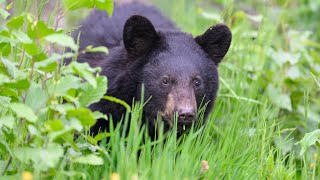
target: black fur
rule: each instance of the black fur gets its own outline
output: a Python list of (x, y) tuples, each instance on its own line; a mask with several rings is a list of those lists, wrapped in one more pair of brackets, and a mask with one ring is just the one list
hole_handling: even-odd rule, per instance
[[(73, 34), (75, 39), (80, 31), (80, 51), (89, 45), (98, 46), (107, 46), (110, 52), (107, 56), (101, 53), (90, 53), (82, 54), (78, 57), (78, 61), (83, 62), (87, 62), (93, 66), (102, 66), (102, 74), (108, 77), (108, 89), (107, 94), (118, 98), (132, 105), (132, 98), (139, 99), (141, 83), (144, 83), (145, 89), (145, 99), (151, 98), (144, 109), (144, 120), (148, 120), (151, 130), (154, 125), (154, 119), (160, 111), (164, 111), (167, 99), (169, 94), (175, 94), (175, 99), (188, 98), (188, 94), (193, 93), (196, 99), (196, 104), (198, 108), (203, 98), (205, 103), (208, 103), (206, 114), (211, 111), (216, 95), (218, 88), (218, 75), (217, 66), (227, 52), (231, 41), (231, 33), (227, 26), (221, 24), (210, 28), (202, 35), (195, 38), (188, 34), (179, 31), (171, 21), (163, 16), (160, 12), (153, 7), (137, 4), (131, 4), (115, 8), (113, 17), (109, 18), (106, 12), (94, 10), (82, 24), (81, 28)], [(107, 114), (111, 114), (116, 123), (125, 112), (125, 108), (118, 104), (103, 100), (101, 101), (90, 106), (93, 111), (97, 110)], [(105, 120), (100, 120), (92, 127), (91, 131), (95, 134), (100, 130), (106, 129), (109, 125)], [(165, 123), (170, 121), (171, 116), (163, 116)], [(163, 77), (167, 78), (169, 83), (163, 84)]]

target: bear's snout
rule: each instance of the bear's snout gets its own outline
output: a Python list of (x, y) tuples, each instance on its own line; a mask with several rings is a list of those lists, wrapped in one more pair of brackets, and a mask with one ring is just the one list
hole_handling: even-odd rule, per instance
[(186, 108), (182, 108), (178, 110), (178, 119), (179, 123), (186, 124), (187, 124), (191, 123), (195, 121), (196, 113), (195, 108), (191, 107), (184, 107)]

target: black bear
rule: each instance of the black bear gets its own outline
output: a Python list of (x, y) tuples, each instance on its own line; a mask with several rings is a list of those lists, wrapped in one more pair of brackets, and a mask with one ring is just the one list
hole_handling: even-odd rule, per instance
[[(95, 53), (80, 54), (78, 58), (79, 62), (87, 62), (92, 66), (101, 66), (103, 75), (108, 78), (108, 88), (107, 95), (115, 97), (125, 101), (130, 105), (134, 99), (140, 100), (142, 82), (145, 88), (144, 94), (146, 99), (150, 99), (144, 107), (143, 120), (148, 122), (150, 133), (154, 132), (155, 120), (157, 116), (161, 116), (167, 130), (172, 127), (174, 114), (177, 113), (178, 125), (178, 131), (182, 131), (197, 122), (196, 113), (201, 103), (207, 104), (205, 116), (211, 111), (217, 94), (219, 80), (217, 66), (228, 51), (232, 36), (230, 30), (226, 25), (220, 24), (211, 27), (203, 34), (194, 38), (189, 34), (182, 32), (168, 19), (153, 7), (140, 4), (129, 4), (114, 8), (113, 17), (108, 17), (107, 12), (95, 10), (82, 22), (81, 27), (72, 34), (76, 39), (80, 31), (80, 51), (89, 45), (98, 46), (105, 46), (109, 48), (109, 54)], [(120, 120), (126, 109), (118, 104), (102, 100), (90, 106), (92, 110), (112, 115), (115, 121)], [(109, 127), (106, 120), (100, 120), (90, 130), (94, 134)]]

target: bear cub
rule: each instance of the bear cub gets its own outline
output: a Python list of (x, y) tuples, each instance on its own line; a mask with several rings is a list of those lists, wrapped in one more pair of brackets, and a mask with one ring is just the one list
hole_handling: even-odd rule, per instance
[[(148, 124), (150, 135), (153, 135), (157, 117), (161, 117), (167, 131), (172, 127), (175, 113), (178, 121), (177, 126), (179, 133), (190, 127), (193, 123), (197, 123), (196, 113), (200, 106), (206, 104), (205, 118), (211, 110), (215, 101), (219, 83), (218, 72), (218, 65), (228, 51), (232, 36), (230, 30), (226, 25), (220, 24), (211, 27), (201, 35), (194, 38), (189, 34), (180, 31), (169, 19), (165, 17), (154, 7), (140, 4), (128, 4), (114, 8), (114, 15), (109, 17), (105, 11), (94, 10), (81, 24), (80, 28), (72, 34), (76, 40), (80, 32), (80, 52), (89, 45), (98, 46), (105, 46), (109, 48), (109, 54), (97, 53), (90, 53), (80, 54), (77, 60), (81, 62), (86, 62), (95, 67), (100, 66), (102, 70), (101, 74), (108, 78), (108, 88), (107, 95), (120, 99), (131, 105), (134, 99), (140, 100), (142, 83), (144, 87), (144, 99), (150, 99), (144, 107), (142, 120)], [(93, 111), (98, 111), (112, 116), (113, 121), (118, 122), (125, 113), (125, 108), (118, 104), (106, 100), (102, 100), (90, 106)], [(109, 127), (108, 121), (100, 120), (90, 129), (93, 135), (105, 130)]]

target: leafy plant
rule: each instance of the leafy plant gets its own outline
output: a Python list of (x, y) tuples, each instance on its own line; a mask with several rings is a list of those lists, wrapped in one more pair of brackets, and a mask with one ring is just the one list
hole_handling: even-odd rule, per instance
[[(0, 127), (1, 175), (14, 175), (24, 170), (43, 172), (51, 172), (50, 176), (54, 176), (61, 165), (63, 159), (77, 163), (94, 164), (102, 164), (103, 160), (97, 152), (85, 155), (85, 150), (80, 149), (74, 140), (75, 135), (80, 133), (84, 137), (91, 138), (85, 131), (96, 122), (96, 118), (106, 118), (99, 112), (92, 112), (87, 107), (91, 104), (100, 100), (107, 91), (107, 77), (97, 75), (99, 68), (92, 68), (86, 63), (82, 64), (74, 61), (67, 65), (63, 65), (65, 59), (76, 58), (78, 47), (74, 40), (62, 30), (56, 29), (49, 26), (43, 21), (38, 19), (29, 13), (24, 13), (16, 17), (13, 17), (6, 22), (6, 26), (0, 30), (0, 45), (1, 49), (0, 64)], [(89, 6), (96, 6), (101, 9), (106, 9), (112, 14), (112, 1), (93, 1)], [(79, 8), (87, 5), (80, 2), (64, 1), (67, 11), (75, 8), (69, 4), (71, 3)], [(90, 50), (107, 52), (105, 48), (95, 48), (91, 47)], [(8, 18), (8, 11), (2, 10), (3, 18)], [(72, 155), (68, 156), (66, 152), (71, 149), (76, 152)], [(73, 52), (63, 52), (64, 48), (70, 48)], [(51, 48), (58, 48), (62, 51), (55, 51)], [(97, 146), (96, 140), (95, 142), (93, 146)]]

